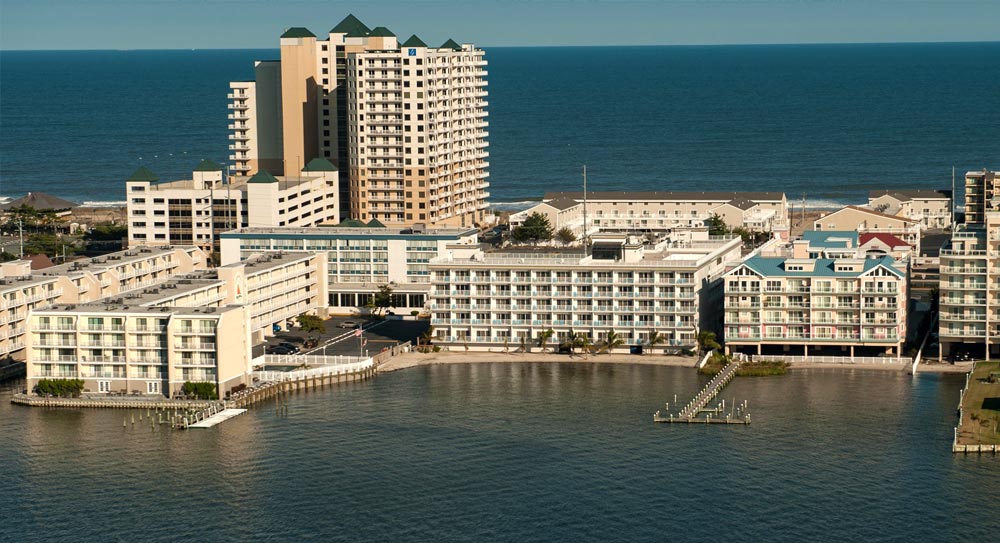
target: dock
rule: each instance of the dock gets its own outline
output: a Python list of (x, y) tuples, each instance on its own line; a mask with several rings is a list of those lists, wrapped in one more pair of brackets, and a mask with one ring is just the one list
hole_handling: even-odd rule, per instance
[(227, 408), (205, 419), (193, 424), (189, 425), (188, 428), (210, 428), (225, 421), (247, 412), (247, 409), (241, 409)]
[(710, 402), (716, 398), (722, 390), (735, 376), (742, 362), (740, 359), (734, 359), (706, 384), (690, 402), (675, 415), (671, 413), (664, 415), (659, 411), (654, 414), (653, 423), (734, 424), (748, 425), (751, 421), (745, 400), (741, 405), (730, 405), (730, 413), (726, 413), (725, 399), (714, 408), (706, 408)]

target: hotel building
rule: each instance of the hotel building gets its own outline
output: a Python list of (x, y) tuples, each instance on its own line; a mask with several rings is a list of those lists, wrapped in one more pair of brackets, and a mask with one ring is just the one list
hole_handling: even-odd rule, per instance
[[(718, 215), (731, 228), (738, 227), (760, 232), (787, 230), (789, 213), (785, 194), (780, 192), (711, 192), (699, 191), (683, 192), (665, 191), (603, 192), (597, 191), (586, 194), (586, 218), (588, 231), (661, 231), (681, 227), (700, 227), (714, 215)], [(530, 215), (536, 212), (546, 215), (555, 230), (567, 227), (579, 235), (583, 233), (584, 210), (584, 194), (580, 192), (550, 192), (545, 194), (542, 203), (510, 216), (511, 227), (515, 227)]]
[(741, 245), (740, 237), (710, 238), (705, 231), (674, 232), (653, 245), (623, 234), (602, 234), (593, 236), (592, 254), (485, 252), (476, 246), (462, 245), (449, 246), (447, 254), (431, 260), (431, 313), (436, 345), (495, 351), (519, 348), (522, 342), (532, 347), (540, 334), (553, 330), (552, 343), (557, 343), (573, 334), (583, 333), (596, 343), (607, 338), (612, 330), (625, 341), (620, 349), (645, 346), (654, 336), (663, 339), (662, 348), (694, 347), (699, 330), (715, 326), (713, 308), (722, 304), (712, 296), (722, 293), (712, 287), (728, 266), (739, 260)]
[(367, 221), (374, 219), (393, 226), (421, 224), (470, 227), (484, 221), (488, 195), (485, 53), (471, 44), (460, 44), (450, 39), (433, 48), (414, 35), (400, 44), (395, 35), (383, 26), (371, 29), (350, 15), (321, 39), (306, 28), (290, 28), (280, 37), (280, 60), (255, 63), (255, 81), (230, 83), (232, 171), (240, 175), (252, 175), (264, 169), (278, 176), (318, 157), (329, 159), (347, 174), (341, 189), (341, 215)]
[(271, 254), (214, 269), (185, 274), (159, 284), (95, 302), (59, 304), (31, 311), (24, 342), (29, 390), (44, 378), (82, 378), (88, 391), (176, 394), (186, 381), (209, 381), (223, 392), (247, 381), (252, 364), (251, 347), (296, 316), (304, 313), (324, 315), (326, 253)]
[(861, 258), (840, 254), (835, 258), (812, 258), (809, 244), (795, 243), (792, 257), (752, 256), (728, 272), (724, 278), (725, 298), (725, 325), (724, 340), (727, 352), (802, 355), (864, 355), (882, 353), (899, 355), (906, 339), (908, 294), (907, 273), (889, 256)]
[(109, 298), (128, 291), (162, 283), (173, 277), (204, 268), (207, 260), (205, 252), (193, 247), (141, 247), (32, 271), (28, 261), (14, 261), (0, 264), (0, 357), (20, 354), (24, 348), (25, 322), (30, 311), (61, 303), (85, 303)]
[(129, 240), (130, 245), (165, 245), (176, 244), (195, 245), (209, 251), (218, 246), (219, 235), (226, 231), (249, 226), (309, 226), (339, 222), (339, 172), (329, 161), (318, 157), (304, 166), (297, 177), (276, 177), (264, 170), (250, 177), (229, 176), (224, 182), (222, 167), (207, 160), (201, 162), (193, 173), (192, 179), (159, 182), (156, 174), (141, 166), (126, 181)]
[(1000, 210), (995, 201), (1000, 194), (1000, 173), (984, 170), (967, 172), (965, 176), (965, 223), (957, 226), (950, 239), (940, 250), (939, 321), (940, 355), (946, 357), (962, 352), (991, 359), (1000, 355)]
[(337, 226), (330, 228), (249, 228), (223, 233), (221, 237), (221, 255), (223, 264), (235, 263), (255, 255), (279, 252), (294, 253), (322, 251), (327, 255), (326, 280), (328, 311), (337, 314), (351, 314), (359, 312), (380, 286), (389, 285), (394, 291), (393, 312), (424, 311), (430, 287), (429, 260), (446, 253), (448, 245), (477, 245), (477, 230), (465, 228), (439, 228), (435, 229)]

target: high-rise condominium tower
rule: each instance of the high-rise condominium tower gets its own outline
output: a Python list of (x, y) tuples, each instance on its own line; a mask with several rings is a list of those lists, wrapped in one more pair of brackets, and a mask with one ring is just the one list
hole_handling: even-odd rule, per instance
[(277, 175), (298, 171), (313, 158), (325, 157), (341, 170), (341, 216), (393, 225), (425, 224), (471, 226), (481, 221), (488, 206), (485, 53), (471, 44), (459, 44), (450, 39), (438, 47), (429, 47), (415, 35), (400, 44), (386, 27), (369, 28), (351, 14), (331, 30), (324, 41), (305, 28), (289, 28), (280, 38), (280, 61), (257, 61), (254, 81), (230, 83), (232, 169), (237, 176), (249, 176), (262, 169)]

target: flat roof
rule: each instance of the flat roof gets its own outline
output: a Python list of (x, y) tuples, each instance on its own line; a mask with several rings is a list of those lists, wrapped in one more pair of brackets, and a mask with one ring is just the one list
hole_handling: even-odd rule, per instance
[(394, 238), (451, 239), (475, 234), (479, 231), (474, 228), (437, 228), (414, 232), (412, 228), (398, 227), (373, 228), (365, 227), (320, 226), (322, 227), (251, 227), (228, 231), (220, 234), (221, 239), (377, 239)]
[(166, 246), (141, 246), (122, 251), (107, 254), (68, 262), (33, 272), (34, 275), (45, 276), (71, 276), (85, 271), (98, 272), (125, 264), (143, 261), (156, 256), (170, 254), (178, 250), (190, 251), (197, 248), (190, 245), (168, 245)]
[[(624, 201), (635, 200), (639, 201), (678, 200), (706, 200), (717, 201), (725, 203), (734, 200), (771, 201), (781, 201), (786, 195), (782, 192), (773, 192), (760, 191), (754, 192), (718, 191), (587, 191), (587, 200), (619, 200)], [(543, 198), (544, 201), (563, 199), (583, 200), (583, 192), (572, 192), (561, 191), (557, 192), (547, 192)]]

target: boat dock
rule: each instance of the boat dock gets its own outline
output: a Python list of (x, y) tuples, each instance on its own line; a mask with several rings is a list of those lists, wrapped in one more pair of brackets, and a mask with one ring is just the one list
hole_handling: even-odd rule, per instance
[(196, 423), (189, 425), (188, 428), (210, 428), (232, 418), (247, 412), (247, 409), (231, 409), (225, 409), (211, 416)]
[(666, 404), (668, 413), (665, 415), (658, 411), (654, 414), (653, 423), (689, 423), (712, 424), (739, 424), (748, 425), (751, 421), (746, 401), (739, 404), (731, 403), (730, 412), (726, 414), (726, 404), (725, 399), (713, 408), (706, 408), (710, 402), (718, 396), (721, 391), (735, 376), (742, 361), (736, 358), (726, 366), (701, 389), (696, 396), (675, 415), (669, 412), (669, 403)]

